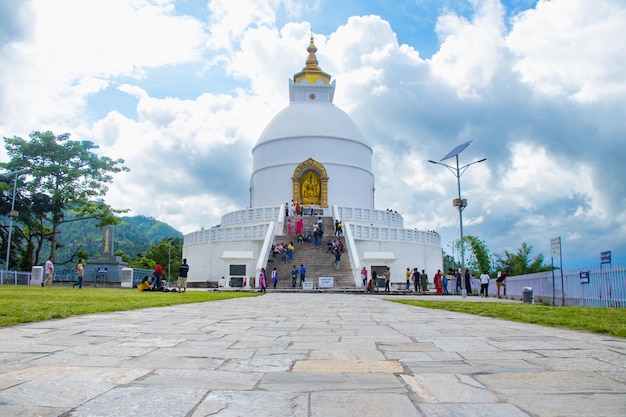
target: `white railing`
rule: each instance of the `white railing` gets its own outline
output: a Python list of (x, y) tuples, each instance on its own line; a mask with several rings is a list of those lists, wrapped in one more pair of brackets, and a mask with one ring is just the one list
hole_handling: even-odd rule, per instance
[(261, 207), (259, 208), (253, 208), (235, 211), (225, 214), (221, 219), (221, 227), (245, 223), (277, 221), (282, 210), (284, 212), (284, 207)]
[(376, 226), (371, 226), (356, 224), (349, 224), (354, 240), (367, 240), (390, 241), (414, 243), (419, 243), (437, 246), (441, 245), (440, 235), (436, 232), (424, 231), (392, 227)]
[(404, 222), (403, 218), (399, 213), (391, 211), (361, 208), (343, 207), (336, 207), (337, 218), (345, 222), (362, 222), (381, 223), (400, 228), (404, 228)]
[(184, 236), (184, 245), (189, 245), (210, 243), (226, 241), (264, 240), (269, 226), (269, 222), (256, 225), (220, 227), (216, 228), (200, 230), (195, 232), (190, 233)]

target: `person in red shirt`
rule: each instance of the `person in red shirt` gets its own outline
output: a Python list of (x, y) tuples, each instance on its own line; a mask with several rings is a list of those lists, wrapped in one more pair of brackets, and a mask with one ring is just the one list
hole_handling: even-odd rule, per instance
[(163, 275), (163, 269), (161, 265), (157, 263), (157, 264), (153, 273), (154, 281), (154, 283), (153, 288), (158, 289), (163, 287), (162, 283)]

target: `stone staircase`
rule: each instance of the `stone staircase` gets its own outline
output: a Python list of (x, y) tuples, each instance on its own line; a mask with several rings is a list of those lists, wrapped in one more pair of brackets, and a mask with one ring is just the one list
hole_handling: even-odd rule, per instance
[[(334, 223), (332, 217), (322, 217), (324, 233), (321, 246), (315, 249), (314, 242), (297, 243), (295, 233), (295, 222), (299, 217), (287, 217), (293, 222), (293, 233), (290, 237), (287, 233), (287, 225), (283, 235), (275, 235), (274, 246), (280, 243), (287, 244), (292, 241), (295, 248), (292, 260), (287, 259), (283, 265), (280, 255), (274, 257), (270, 256), (266, 269), (268, 289), (272, 289), (271, 272), (276, 267), (279, 274), (277, 289), (292, 290), (291, 272), (294, 264), (299, 269), (302, 263), (307, 270), (306, 281), (313, 282), (314, 287), (318, 288), (318, 277), (333, 277), (333, 290), (347, 289), (356, 290), (349, 256), (347, 250), (342, 253), (340, 270), (335, 270), (334, 262), (335, 258), (333, 254), (327, 252), (327, 243), (336, 239), (340, 239), (345, 243), (342, 237), (338, 238), (334, 236)], [(312, 230), (313, 225), (317, 222), (318, 216), (303, 216), (304, 228)], [(296, 289), (300, 288), (298, 276)]]

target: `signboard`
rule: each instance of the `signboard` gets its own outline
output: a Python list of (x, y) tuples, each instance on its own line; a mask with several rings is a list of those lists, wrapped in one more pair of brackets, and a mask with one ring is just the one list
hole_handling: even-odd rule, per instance
[(551, 239), (551, 257), (553, 258), (562, 256), (561, 255), (561, 244), (560, 237), (555, 238)]
[(303, 289), (306, 290), (313, 290), (313, 282), (307, 281), (305, 281), (302, 286)]
[(611, 264), (611, 251), (603, 251), (605, 252), (601, 252), (600, 256), (601, 258), (601, 264)]
[(583, 284), (588, 284), (590, 281), (590, 272), (588, 271), (584, 271), (586, 272), (580, 272), (580, 283)]
[(318, 282), (318, 288), (332, 288), (334, 285), (334, 278), (332, 277), (319, 277)]

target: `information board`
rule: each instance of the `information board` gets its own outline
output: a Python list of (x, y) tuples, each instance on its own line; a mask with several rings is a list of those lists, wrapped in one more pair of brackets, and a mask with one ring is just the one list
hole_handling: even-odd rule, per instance
[(334, 278), (332, 277), (319, 277), (318, 283), (318, 287), (321, 288), (332, 288), (334, 285)]

